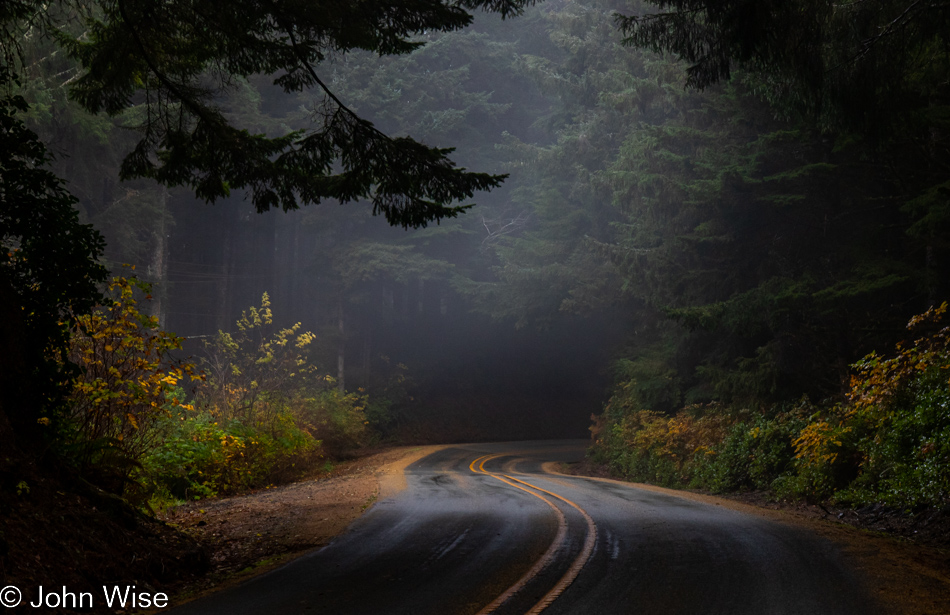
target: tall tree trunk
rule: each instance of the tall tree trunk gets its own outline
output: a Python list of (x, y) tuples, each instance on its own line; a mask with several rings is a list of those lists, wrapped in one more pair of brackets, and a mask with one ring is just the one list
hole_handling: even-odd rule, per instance
[(149, 275), (152, 286), (152, 307), (151, 312), (158, 320), (160, 328), (165, 329), (167, 309), (165, 302), (167, 291), (167, 252), (168, 248), (167, 217), (167, 188), (162, 185), (160, 200), (160, 218), (158, 228), (154, 233), (155, 243), (152, 261), (149, 268)]
[(344, 378), (345, 372), (345, 325), (342, 293), (338, 300), (338, 328), (339, 334), (337, 352), (337, 385), (338, 389), (341, 393), (345, 392), (345, 382)]
[(371, 369), (372, 339), (372, 326), (371, 322), (365, 324), (363, 338), (363, 351), (362, 382), (362, 386), (368, 389)]
[(300, 241), (300, 220), (298, 215), (292, 217), (293, 222), (291, 232), (291, 249), (289, 262), (286, 265), (286, 274), (289, 278), (288, 285), (288, 306), (289, 310), (293, 310), (293, 322), (305, 319), (302, 308), (304, 304), (300, 296), (300, 283), (298, 269), (295, 264), (301, 261), (300, 256), (301, 252)]
[(235, 224), (232, 212), (226, 212), (223, 217), (224, 223), (223, 236), (221, 242), (222, 249), (221, 256), (221, 278), (217, 290), (218, 297), (217, 306), (217, 321), (215, 329), (225, 331), (230, 330), (231, 325), (230, 302), (230, 291), (229, 284), (232, 272), (232, 244)]
[(926, 309), (930, 309), (936, 305), (937, 289), (938, 285), (937, 276), (934, 265), (933, 248), (929, 240), (925, 250), (925, 281), (927, 288), (927, 302)]

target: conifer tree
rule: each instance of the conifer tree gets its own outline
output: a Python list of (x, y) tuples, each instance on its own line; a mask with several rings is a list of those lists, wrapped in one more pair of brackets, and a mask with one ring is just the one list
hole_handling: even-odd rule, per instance
[[(15, 47), (27, 31), (50, 36), (84, 67), (81, 75), (70, 84), (70, 94), (88, 112), (118, 115), (138, 106), (139, 139), (120, 167), (122, 178), (149, 177), (169, 186), (188, 185), (201, 200), (214, 201), (246, 187), (258, 211), (279, 207), (287, 210), (329, 199), (345, 202), (370, 198), (374, 213), (383, 214), (391, 224), (416, 227), (460, 214), (467, 206), (453, 204), (500, 184), (504, 177), (457, 168), (449, 158), (451, 147), (429, 147), (407, 136), (389, 137), (351, 110), (328, 86), (322, 63), (361, 48), (382, 56), (408, 53), (424, 44), (416, 38), (427, 31), (454, 31), (471, 23), (473, 9), (485, 9), (507, 16), (519, 13), (527, 0), (468, 0), (458, 3), (441, 0), (372, 2), (248, 3), (243, 0), (207, 5), (184, 1), (123, 0), (76, 4), (66, 1), (49, 4), (24, 0), (5, 4), (0, 21), (6, 47), (5, 64), (16, 65)], [(315, 128), (276, 134), (256, 133), (232, 117), (222, 100), (239, 79), (257, 75), (273, 75), (273, 83), (287, 93), (316, 88), (323, 96), (311, 109)]]

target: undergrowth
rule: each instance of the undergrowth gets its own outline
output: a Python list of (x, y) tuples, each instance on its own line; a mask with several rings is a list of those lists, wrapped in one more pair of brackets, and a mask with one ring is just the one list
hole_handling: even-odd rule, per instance
[[(80, 320), (73, 333), (70, 359), (79, 368), (64, 416), (45, 421), (55, 432), (53, 440), (65, 459), (70, 459), (88, 480), (146, 510), (160, 509), (181, 501), (231, 493), (291, 480), (317, 467), (333, 467), (329, 458), (366, 445), (376, 437), (367, 415), (369, 399), (365, 392), (340, 392), (333, 378), (318, 371), (307, 354), (315, 335), (300, 330), (300, 323), (286, 328), (275, 327), (269, 299), (265, 293), (261, 305), (243, 312), (235, 333), (219, 332), (208, 345), (200, 365), (171, 359), (171, 352), (181, 348), (181, 339), (158, 328), (157, 319), (139, 313), (136, 300), (148, 291), (147, 286), (133, 279), (115, 278), (111, 283), (112, 302)], [(384, 421), (386, 405), (376, 402), (370, 415)]]
[(775, 498), (823, 501), (852, 506), (880, 503), (899, 508), (946, 507), (950, 502), (950, 329), (939, 324), (947, 309), (946, 303), (912, 319), (907, 328), (919, 335), (911, 344), (899, 344), (890, 356), (871, 354), (852, 366), (854, 372), (846, 399), (837, 404), (813, 405), (806, 397), (797, 403), (756, 410), (726, 408), (716, 404), (688, 406), (670, 415), (642, 409), (635, 381), (621, 384), (606, 405), (590, 456), (625, 478), (674, 487), (700, 488), (715, 492), (758, 490), (771, 492)]

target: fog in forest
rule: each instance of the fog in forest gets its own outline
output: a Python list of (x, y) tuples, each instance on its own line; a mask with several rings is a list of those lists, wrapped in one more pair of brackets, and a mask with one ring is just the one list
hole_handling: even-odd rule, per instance
[[(474, 26), (460, 32), (427, 36), (427, 45), (413, 55), (381, 58), (364, 52), (337, 57), (327, 65), (335, 95), (390, 136), (409, 135), (428, 145), (457, 148), (452, 157), (462, 168), (511, 175), (504, 187), (475, 195), (476, 207), (454, 219), (418, 229), (391, 227), (364, 202), (341, 204), (331, 201), (293, 211), (256, 212), (243, 190), (213, 204), (202, 203), (188, 188), (167, 188), (141, 180), (117, 182), (117, 165), (130, 144), (118, 120), (92, 120), (94, 127), (69, 126), (55, 118), (37, 128), (56, 154), (54, 166), (80, 200), (81, 215), (105, 235), (107, 264), (114, 274), (134, 275), (152, 285), (151, 298), (140, 309), (157, 317), (162, 328), (186, 339), (180, 355), (201, 359), (218, 331), (236, 333), (239, 316), (269, 296), (276, 330), (296, 324), (317, 335), (306, 356), (319, 371), (343, 382), (346, 390), (368, 391), (369, 397), (399, 395), (378, 428), (413, 439), (452, 440), (587, 437), (591, 413), (598, 412), (610, 389), (609, 364), (623, 341), (627, 325), (614, 307), (598, 310), (565, 308), (572, 286), (588, 281), (565, 279), (560, 262), (572, 260), (569, 244), (542, 235), (547, 224), (563, 225), (568, 243), (581, 242), (597, 220), (574, 224), (550, 219), (536, 173), (521, 171), (570, 124), (556, 92), (546, 91), (525, 61), (563, 62), (568, 55), (550, 40), (550, 17), (536, 12), (521, 24), (482, 14)], [(261, 76), (235, 86), (221, 102), (238, 126), (273, 135), (304, 126), (323, 101), (316, 91), (290, 96)], [(504, 254), (525, 239), (554, 243), (535, 256), (543, 261), (522, 266)], [(533, 297), (518, 297), (520, 283), (498, 278), (500, 268), (523, 267)], [(389, 390), (397, 375), (403, 382), (397, 395)]]
[[(544, 1), (513, 20), (481, 13), (467, 29), (423, 34), (420, 49), (403, 55), (335, 54), (319, 65), (323, 81), (343, 104), (390, 137), (410, 136), (428, 146), (456, 148), (449, 157), (467, 170), (509, 175), (501, 187), (475, 194), (469, 211), (419, 228), (392, 226), (365, 201), (341, 204), (331, 199), (292, 211), (258, 211), (242, 189), (209, 205), (186, 186), (168, 187), (140, 179), (118, 182), (120, 163), (135, 141), (125, 117), (89, 116), (64, 98), (71, 62), (38, 44), (26, 97), (34, 103), (29, 122), (55, 155), (52, 167), (78, 198), (81, 217), (106, 236), (106, 264), (114, 274), (135, 275), (152, 285), (152, 300), (139, 306), (186, 342), (179, 354), (204, 362), (219, 332), (238, 334), (238, 319), (268, 296), (275, 332), (296, 323), (316, 336), (306, 347), (306, 361), (336, 387), (385, 401), (368, 421), (379, 434), (413, 441), (586, 437), (593, 413), (619, 425), (636, 410), (670, 414), (686, 408), (741, 412), (841, 398), (853, 363), (872, 350), (885, 351), (903, 335), (903, 324), (947, 293), (944, 198), (939, 161), (946, 161), (946, 131), (935, 124), (883, 120), (914, 115), (909, 94), (866, 98), (881, 105), (843, 113), (811, 109), (808, 90), (797, 98), (739, 63), (731, 79), (687, 69), (673, 54), (640, 50), (614, 17), (641, 9), (606, 0), (593, 2)], [(319, 89), (285, 93), (268, 74), (236, 79), (218, 101), (228, 120), (252, 133), (279, 136), (313, 125), (328, 104)], [(839, 96), (853, 76), (845, 75), (827, 91)]]

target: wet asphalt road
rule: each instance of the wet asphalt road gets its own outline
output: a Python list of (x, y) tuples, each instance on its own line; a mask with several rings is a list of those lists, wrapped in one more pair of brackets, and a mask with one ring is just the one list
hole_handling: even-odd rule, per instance
[(529, 614), (760, 615), (863, 615), (873, 611), (864, 591), (828, 542), (799, 530), (738, 512), (612, 482), (548, 474), (541, 467), (545, 461), (579, 461), (588, 442), (578, 440), (455, 445), (421, 459), (406, 469), (408, 488), (392, 498), (379, 501), (343, 535), (324, 548), (245, 584), (174, 609), (174, 615), (295, 613), (329, 615), (383, 615)]

